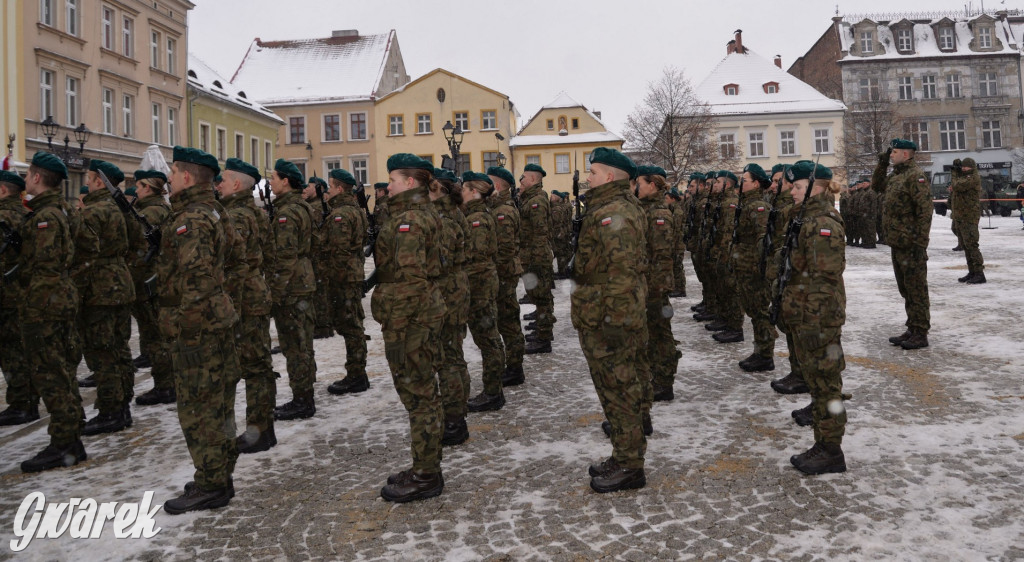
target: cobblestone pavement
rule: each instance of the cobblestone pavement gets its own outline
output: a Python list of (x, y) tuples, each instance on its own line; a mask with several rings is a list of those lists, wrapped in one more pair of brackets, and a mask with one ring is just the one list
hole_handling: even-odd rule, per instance
[[(1020, 261), (1021, 235), (1016, 217), (992, 222), (1001, 229), (981, 231), (990, 284), (972, 287), (955, 283), (966, 268), (944, 217), (934, 217), (930, 270), (934, 332), (928, 349), (908, 353), (885, 342), (902, 331), (903, 314), (886, 247), (848, 250), (849, 321), (844, 333), (849, 422), (845, 447), (849, 472), (817, 477), (803, 477), (789, 465), (788, 457), (812, 445), (810, 430), (794, 425), (789, 411), (804, 406), (809, 398), (775, 395), (767, 381), (787, 374), (784, 341), (776, 345), (776, 372), (751, 375), (735, 366), (751, 349), (749, 322), (744, 344), (716, 344), (688, 312), (699, 289), (688, 263), (690, 298), (675, 299), (674, 329), (683, 354), (672, 403), (657, 403), (647, 457), (648, 486), (641, 490), (599, 496), (588, 488), (587, 465), (611, 453), (599, 424), (603, 419), (568, 313), (569, 281), (558, 281), (554, 354), (526, 357), (527, 384), (506, 390), (508, 404), (499, 412), (470, 415), (471, 440), (444, 453), (445, 493), (431, 500), (396, 506), (378, 498), (386, 475), (409, 466), (407, 418), (389, 379), (377, 323), (369, 321), (371, 390), (358, 396), (328, 396), (326, 386), (343, 375), (344, 345), (340, 337), (317, 341), (317, 415), (311, 420), (278, 423), (279, 446), (265, 453), (240, 457), (235, 474), (237, 494), (228, 507), (204, 514), (156, 515), (161, 531), (151, 539), (114, 539), (110, 524), (99, 539), (41, 538), (17, 555), (9, 549), (19, 505), (30, 491), (44, 491), (49, 502), (87, 496), (102, 501), (138, 502), (151, 489), (159, 503), (177, 494), (193, 472), (172, 405), (134, 408), (135, 426), (118, 434), (85, 438), (89, 460), (78, 467), (23, 476), (16, 465), (46, 444), (45, 419), (24, 428), (0, 428), (0, 559), (234, 559), (675, 560), (1024, 560), (1024, 456), (1021, 451), (1024, 396), (1019, 359), (1024, 330), (1015, 319), (1024, 306), (1024, 266)], [(466, 343), (475, 392), (480, 389), (480, 357), (474, 345)], [(280, 379), (279, 403), (290, 398), (286, 379)], [(139, 373), (137, 393), (151, 387), (146, 373)], [(275, 368), (284, 373), (284, 358), (275, 355)], [(244, 393), (240, 393), (236, 413), (244, 412)]]

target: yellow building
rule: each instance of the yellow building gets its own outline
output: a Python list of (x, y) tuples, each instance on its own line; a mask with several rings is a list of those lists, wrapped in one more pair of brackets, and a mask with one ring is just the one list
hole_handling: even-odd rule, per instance
[(600, 114), (592, 112), (562, 91), (557, 98), (541, 108), (526, 124), (510, 142), (512, 153), (512, 172), (517, 175), (529, 163), (539, 164), (548, 173), (543, 182), (546, 190), (571, 191), (573, 172), (578, 169), (580, 173), (580, 181), (585, 181), (585, 176), (589, 169), (589, 155), (595, 148), (602, 147), (622, 150), (623, 139), (606, 128), (600, 119)]
[[(0, 90), (3, 94), (4, 100), (0, 118), (0, 137), (6, 150), (0, 156), (0, 160), (11, 151), (14, 161), (23, 162), (31, 158), (25, 155), (25, 124), (23, 118), (25, 111), (25, 99), (22, 91), (24, 83), (24, 68), (22, 64), (23, 27), (22, 12), (25, 2), (3, 1), (0, 5), (0, 77)], [(23, 172), (28, 168), (17, 170)]]
[(518, 114), (508, 96), (448, 71), (438, 68), (378, 99), (374, 105), (375, 119), (375, 149), (378, 155), (374, 178), (379, 181), (387, 177), (386, 160), (389, 155), (401, 152), (414, 153), (433, 162), (436, 168), (441, 166), (443, 156), (449, 155), (449, 147), (442, 129), (448, 123), (460, 128), (463, 133), (459, 154), (458, 169), (460, 173), (469, 170), (484, 172), (487, 167), (498, 165), (500, 155), (507, 157), (509, 150), (509, 140), (516, 128)]

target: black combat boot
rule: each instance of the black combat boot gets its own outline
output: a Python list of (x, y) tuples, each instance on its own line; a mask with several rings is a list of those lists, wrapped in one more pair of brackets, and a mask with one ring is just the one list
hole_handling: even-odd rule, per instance
[(966, 284), (982, 284), (987, 282), (986, 278), (983, 272), (978, 272), (970, 275), (965, 281)]
[(89, 436), (120, 431), (130, 426), (131, 424), (130, 418), (126, 417), (124, 409), (120, 409), (113, 412), (104, 413), (102, 412), (86, 422), (82, 434)]
[(88, 459), (81, 439), (74, 442), (66, 445), (59, 446), (51, 444), (38, 453), (32, 458), (21, 463), (22, 472), (29, 473), (39, 472), (55, 468), (73, 466)]
[(726, 330), (729, 328), (727, 323), (720, 319), (717, 319), (712, 322), (705, 324), (704, 328), (709, 331), (716, 332)]
[(528, 341), (525, 350), (525, 354), (534, 354), (551, 353), (552, 349), (551, 344), (551, 340), (547, 340), (539, 338), (533, 341)]
[(527, 344), (538, 341), (542, 341), (539, 335), (535, 332), (528, 332), (524, 334), (524, 338), (526, 343)]
[(281, 349), (280, 345), (276, 345), (271, 348), (271, 354), (274, 355), (282, 353), (282, 349)]
[(681, 298), (686, 297), (686, 291), (684, 290), (680, 290), (676, 291), (672, 291), (667, 294), (671, 298)]
[(274, 413), (275, 420), (284, 421), (311, 418), (316, 412), (315, 404), (311, 392), (307, 395), (301, 396), (295, 396), (293, 400), (275, 408)]
[(646, 484), (644, 468), (630, 469), (619, 466), (612, 458), (604, 463), (606, 470), (591, 478), (590, 486), (597, 493), (608, 493), (623, 490), (643, 488)]
[(703, 310), (705, 306), (705, 302), (703, 300), (698, 303), (690, 307), (690, 310), (696, 312), (700, 310)]
[(239, 454), (249, 454), (266, 451), (278, 444), (272, 421), (266, 430), (261, 432), (254, 427), (250, 427), (242, 434), (236, 438), (236, 444)]
[(735, 343), (744, 341), (744, 335), (742, 330), (735, 330), (727, 329), (713, 334), (713, 339), (720, 343)]
[(957, 246), (952, 249), (952, 251), (963, 251), (963, 249), (962, 245), (958, 244)]
[(530, 321), (524, 328), (524, 330), (535, 331), (538, 329), (536, 322), (537, 321)]
[(968, 274), (958, 278), (958, 282), (963, 283), (967, 282), (973, 275), (973, 273), (969, 272), (968, 273)]
[(469, 437), (468, 427), (464, 416), (446, 416), (444, 423), (444, 432), (442, 438), (442, 445), (449, 446), (458, 445), (464, 443)]
[(206, 491), (195, 485), (191, 486), (186, 485), (184, 494), (165, 502), (163, 506), (165, 512), (174, 515), (192, 511), (208, 510), (226, 506), (231, 500), (231, 491), (227, 487)]
[(135, 403), (140, 406), (160, 404), (171, 404), (176, 402), (176, 390), (172, 387), (167, 389), (155, 388), (140, 395), (135, 398)]
[(713, 321), (717, 318), (715, 314), (705, 309), (701, 311), (696, 313), (692, 316), (694, 320), (702, 322)]
[(796, 394), (809, 393), (809, 388), (801, 376), (791, 372), (782, 378), (771, 381), (770, 385), (772, 389), (781, 394)]
[(502, 376), (502, 387), (511, 387), (520, 385), (525, 382), (525, 377), (522, 365), (518, 365), (516, 366), (506, 366)]
[(868, 249), (874, 249), (878, 246), (873, 242), (865, 242), (862, 246), (863, 248)]
[(772, 371), (775, 367), (773, 357), (765, 357), (757, 353), (752, 353), (749, 357), (739, 362), (739, 366), (745, 371), (750, 372), (755, 372)]
[(330, 327), (321, 327), (314, 329), (314, 339), (325, 339), (333, 337), (335, 335), (334, 330)]
[(501, 409), (505, 403), (503, 392), (499, 390), (499, 393), (494, 395), (483, 392), (468, 401), (467, 405), (469, 412), (497, 411)]
[(430, 498), (441, 494), (445, 485), (441, 473), (427, 473), (416, 471), (400, 472), (393, 483), (389, 483), (381, 489), (381, 497), (386, 500), (397, 503), (402, 503)]
[[(229, 498), (233, 498), (235, 495), (235, 490), (233, 484), (233, 478), (229, 476), (227, 490)], [(196, 485), (194, 481), (190, 481), (184, 485), (184, 491), (188, 492), (196, 488)]]
[(133, 360), (133, 365), (136, 369), (140, 369), (149, 368), (152, 366), (151, 361), (147, 354), (142, 353)]
[(40, 419), (38, 406), (33, 406), (26, 410), (19, 410), (11, 406), (0, 412), (0, 426), (7, 426), (20, 425)]
[(520, 304), (532, 304), (532, 302), (528, 294), (524, 294), (524, 296), (519, 299), (518, 302)]
[[(647, 413), (642, 415), (642, 429), (645, 436), (651, 436), (653, 433), (653, 429), (652, 420), (649, 413)], [(601, 427), (604, 433), (610, 438), (612, 429), (609, 421), (603, 421)]]
[(342, 395), (350, 393), (360, 393), (368, 390), (370, 386), (367, 375), (364, 373), (349, 375), (338, 381), (331, 383), (327, 389), (330, 394), (338, 395)]
[(592, 463), (588, 469), (588, 473), (591, 477), (595, 477), (605, 473), (613, 466), (618, 466), (613, 459), (609, 458), (599, 463)]
[(898, 346), (911, 337), (912, 333), (909, 329), (902, 334), (898, 336), (890, 337), (889, 340), (890, 343)]
[(915, 332), (908, 338), (899, 344), (905, 350), (911, 350), (923, 348), (929, 346), (927, 334)]
[(840, 445), (833, 443), (820, 443), (816, 442), (812, 448), (805, 452), (791, 457), (791, 464), (805, 474), (814, 475), (829, 473), (838, 473), (846, 471), (845, 457)]
[(94, 374), (91, 374), (86, 377), (77, 381), (80, 388), (95, 388), (97, 385)]
[(803, 408), (791, 411), (791, 415), (799, 426), (805, 427), (813, 424), (813, 415), (812, 410), (813, 402)]
[(660, 401), (669, 401), (673, 400), (674, 396), (673, 388), (670, 386), (665, 386), (653, 385), (653, 401), (657, 402)]
[(537, 311), (533, 311), (535, 312), (528, 313), (524, 315), (523, 316), (523, 320), (528, 321), (532, 321), (536, 320), (537, 316)]

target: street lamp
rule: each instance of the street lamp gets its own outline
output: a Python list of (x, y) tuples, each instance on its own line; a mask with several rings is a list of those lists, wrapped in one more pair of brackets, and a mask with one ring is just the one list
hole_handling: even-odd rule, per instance
[(500, 167), (504, 167), (507, 160), (504, 154), (500, 150), (500, 142), (504, 140), (504, 136), (499, 133), (495, 133), (495, 137), (498, 142), (498, 151), (496, 159), (497, 165)]
[(53, 153), (66, 163), (71, 159), (81, 155), (84, 151), (84, 146), (88, 142), (91, 132), (83, 123), (71, 130), (75, 140), (80, 145), (76, 153), (70, 146), (71, 139), (66, 133), (63, 140), (64, 144), (63, 148), (55, 150), (52, 144), (52, 140), (58, 133), (60, 127), (52, 118), (52, 116), (48, 116), (40, 125), (44, 134), (47, 138), (48, 150)]
[(464, 133), (459, 125), (453, 126), (450, 121), (446, 121), (446, 124), (442, 128), (443, 133), (448, 145), (451, 155), (451, 163), (442, 162), (442, 167), (452, 170), (458, 175), (459, 173), (458, 165), (459, 155), (459, 150), (463, 140)]
[(48, 140), (48, 147), (51, 152), (53, 150), (52, 143), (52, 139), (57, 133), (59, 126), (53, 119), (52, 116), (48, 116), (40, 125), (42, 128), (44, 135)]
[(307, 142), (305, 149), (306, 149), (309, 155), (308, 160), (310, 169), (314, 170), (312, 174), (316, 178), (315, 168), (313, 165), (313, 148), (311, 142)]
[(504, 167), (507, 161), (506, 157), (503, 153), (499, 152), (496, 159), (498, 167)]

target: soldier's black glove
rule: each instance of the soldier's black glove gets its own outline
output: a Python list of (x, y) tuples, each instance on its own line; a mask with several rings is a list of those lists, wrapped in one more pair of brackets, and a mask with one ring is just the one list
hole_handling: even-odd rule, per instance
[(0, 253), (10, 251), (15, 255), (19, 255), (22, 245), (22, 239), (18, 231), (13, 229), (7, 222), (0, 222), (0, 231), (2, 231), (2, 243), (0, 243)]
[(891, 155), (893, 149), (890, 146), (886, 151), (879, 154), (878, 159), (879, 163), (888, 165)]

